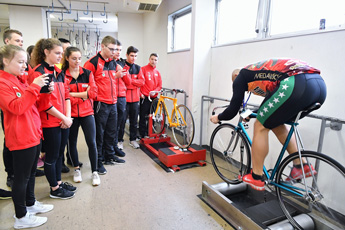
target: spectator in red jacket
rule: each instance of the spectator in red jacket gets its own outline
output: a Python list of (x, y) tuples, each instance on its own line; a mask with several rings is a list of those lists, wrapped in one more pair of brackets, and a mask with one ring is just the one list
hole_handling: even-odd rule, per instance
[(88, 69), (93, 73), (98, 90), (97, 96), (94, 102), (94, 106), (96, 129), (96, 139), (98, 155), (98, 170), (99, 174), (106, 174), (107, 172), (103, 165), (102, 161), (109, 165), (120, 164), (126, 163), (123, 159), (118, 158), (115, 154), (124, 155), (126, 154), (117, 148), (114, 148), (114, 143), (117, 138), (117, 105), (116, 78), (121, 78), (126, 74), (122, 72), (122, 68), (112, 59), (115, 52), (116, 45), (116, 39), (110, 36), (103, 37), (101, 44), (101, 51), (91, 58), (84, 64), (84, 68)]
[(152, 53), (149, 58), (149, 64), (141, 68), (145, 79), (145, 83), (140, 89), (141, 96), (140, 97), (140, 110), (139, 131), (140, 135), (142, 138), (148, 135), (148, 125), (147, 127), (148, 116), (150, 112), (150, 109), (152, 102), (148, 99), (149, 95), (151, 99), (157, 98), (157, 94), (150, 94), (151, 91), (160, 91), (162, 88), (162, 81), (160, 73), (156, 68), (156, 66), (158, 62), (158, 54), (154, 53)]
[(51, 38), (49, 39), (42, 39), (37, 42), (33, 51), (33, 62), (36, 67), (34, 68), (33, 72), (29, 77), (29, 82), (34, 80), (38, 76), (42, 74), (48, 73), (51, 81), (54, 81), (54, 91), (50, 94), (42, 93), (38, 101), (43, 130), (44, 141), (43, 143), (46, 154), (44, 168), (45, 174), (50, 186), (50, 198), (68, 199), (74, 197), (74, 193), (77, 188), (66, 182), (62, 182), (61, 174), (62, 160), (69, 133), (69, 129), (72, 124), (71, 109), (68, 86), (66, 83), (64, 74), (55, 64), (59, 63), (62, 57), (63, 50), (60, 41)]
[(73, 123), (70, 129), (69, 142), (69, 152), (72, 165), (75, 167), (74, 178), (73, 176), (74, 182), (78, 183), (82, 181), (77, 149), (77, 142), (79, 127), (80, 125), (82, 127), (87, 145), (89, 150), (89, 157), (91, 165), (92, 179), (92, 185), (96, 186), (100, 185), (100, 180), (97, 169), (97, 158), (96, 131), (93, 107), (93, 100), (97, 95), (97, 89), (92, 72), (80, 66), (82, 54), (80, 50), (76, 47), (67, 47), (64, 53), (64, 60), (62, 66), (62, 68), (65, 74), (67, 85), (69, 86), (71, 105), (71, 115), (73, 119)]
[(26, 79), (23, 75), (27, 66), (27, 53), (20, 47), (13, 45), (7, 45), (0, 48), (0, 107), (4, 114), (4, 125), (6, 141), (6, 145), (11, 152), (13, 159), (14, 182), (12, 188), (12, 195), (15, 211), (15, 217), (14, 229), (21, 228), (36, 227), (43, 224), (47, 221), (47, 217), (38, 217), (34, 215), (37, 213), (44, 213), (52, 210), (54, 205), (46, 205), (42, 204), (35, 199), (34, 189), (35, 185), (35, 175), (38, 158), (40, 151), (42, 133), (39, 114), (36, 105), (40, 93), (41, 87), (47, 84), (48, 77), (41, 75), (36, 78), (30, 86), (27, 84)]
[[(136, 149), (140, 147), (136, 140), (137, 134), (137, 123), (139, 112), (140, 88), (140, 87), (144, 85), (145, 81), (142, 71), (140, 66), (134, 63), (137, 58), (138, 49), (132, 46), (128, 47), (126, 55), (127, 59), (126, 58), (124, 69), (128, 70), (130, 81), (131, 81), (129, 85), (127, 85), (126, 100), (126, 118), (129, 117), (130, 125), (130, 134), (129, 143), (132, 147)], [(118, 140), (123, 140), (123, 132), (121, 137), (120, 134)], [(124, 123), (123, 126), (121, 129), (124, 129)]]

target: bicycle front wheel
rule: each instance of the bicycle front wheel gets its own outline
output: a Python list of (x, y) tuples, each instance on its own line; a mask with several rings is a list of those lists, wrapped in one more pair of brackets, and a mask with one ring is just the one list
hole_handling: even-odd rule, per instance
[(226, 182), (232, 184), (236, 184), (240, 183), (239, 176), (241, 177), (249, 172), (251, 161), (249, 145), (247, 138), (231, 124), (221, 124), (213, 131), (210, 142), (210, 155), (213, 166), (218, 175)]
[(177, 145), (181, 148), (188, 148), (192, 143), (194, 137), (195, 129), (194, 120), (192, 114), (188, 108), (184, 105), (178, 105), (175, 112), (172, 113), (173, 117), (172, 119), (172, 123), (176, 124), (176, 127), (172, 126), (172, 130), (173, 136)]
[(150, 113), (152, 116), (152, 129), (153, 133), (159, 134), (163, 132), (164, 130), (166, 118), (166, 112), (164, 106), (162, 102), (159, 102), (159, 99), (157, 98), (153, 100), (150, 109)]
[[(302, 151), (302, 158), (305, 162), (303, 168), (307, 177), (304, 181), (302, 169), (293, 168), (293, 161), (298, 162), (299, 157), (298, 153), (291, 154), (286, 158), (282, 162), (279, 167), (277, 173), (276, 181), (280, 186), (276, 188), (277, 196), (282, 210), (290, 222), (298, 229), (302, 229), (294, 219), (294, 215), (298, 212), (308, 214), (314, 220), (315, 224), (321, 223), (331, 229), (345, 229), (345, 207), (342, 199), (345, 189), (345, 168), (335, 160), (323, 154), (311, 151)], [(289, 212), (287, 208), (293, 206), (297, 212)]]

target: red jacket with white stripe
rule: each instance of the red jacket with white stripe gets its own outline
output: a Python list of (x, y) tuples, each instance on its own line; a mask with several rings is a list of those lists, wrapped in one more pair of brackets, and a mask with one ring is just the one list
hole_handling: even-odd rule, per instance
[(4, 116), (4, 129), (6, 144), (10, 151), (26, 149), (32, 147), (37, 146), (40, 142), (42, 136), (41, 123), (38, 111), (36, 106), (36, 102), (39, 97), (41, 87), (35, 84), (28, 85), (25, 79), (25, 76), (17, 77), (2, 70), (0, 70), (0, 108), (2, 109)]
[(87, 91), (88, 99), (84, 100), (82, 98), (74, 97), (70, 96), (71, 104), (71, 117), (85, 117), (94, 114), (93, 105), (93, 100), (97, 95), (97, 87), (95, 83), (93, 75), (91, 71), (80, 67), (79, 70), (79, 75), (77, 79), (74, 79), (71, 75), (68, 69), (65, 72), (66, 82), (69, 88), (69, 92), (83, 92)]
[[(117, 97), (126, 97), (127, 88), (128, 87), (126, 86), (131, 84), (131, 78), (130, 80), (129, 75), (127, 72), (122, 78), (118, 78), (116, 79), (117, 87), (116, 86), (117, 93)], [(125, 66), (125, 60), (123, 59), (118, 59), (120, 60), (116, 60), (117, 64), (121, 66), (123, 69)], [(127, 65), (125, 69), (129, 69), (129, 67)]]
[[(123, 68), (128, 68), (129, 66), (129, 77), (131, 81), (129, 85), (127, 85), (126, 101), (131, 103), (132, 102), (138, 102), (140, 99), (140, 87), (141, 87), (145, 84), (145, 80), (140, 66), (135, 64), (131, 64), (126, 61), (125, 63), (126, 63), (125, 67)], [(127, 64), (128, 67), (126, 67)]]
[(46, 112), (54, 106), (58, 111), (66, 115), (66, 103), (65, 101), (70, 99), (69, 94), (68, 86), (65, 81), (65, 76), (63, 72), (59, 68), (55, 66), (49, 66), (49, 63), (43, 62), (35, 67), (33, 71), (29, 77), (29, 83), (34, 79), (42, 74), (47, 73), (55, 75), (53, 78), (54, 84), (54, 91), (51, 93), (41, 93), (38, 102), (38, 110), (39, 110), (43, 128), (60, 127), (61, 120), (54, 116), (49, 114)]
[[(149, 64), (141, 68), (145, 79), (145, 83), (140, 89), (141, 94), (148, 98), (150, 91), (160, 91), (162, 88), (162, 81), (160, 73), (156, 68), (157, 67), (153, 67)], [(157, 95), (153, 96), (150, 96), (153, 98), (157, 96)]]
[(92, 72), (98, 89), (98, 93), (94, 101), (99, 101), (108, 104), (117, 104), (117, 98), (116, 85), (115, 76), (117, 67), (117, 63), (112, 59), (108, 59), (107, 61), (103, 58), (99, 52), (98, 54), (88, 60), (84, 65), (84, 67)]

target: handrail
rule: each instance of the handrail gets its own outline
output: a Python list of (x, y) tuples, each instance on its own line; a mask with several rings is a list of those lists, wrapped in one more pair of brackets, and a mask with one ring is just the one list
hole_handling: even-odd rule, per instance
[[(342, 124), (345, 124), (345, 120), (340, 119), (327, 116), (323, 116), (314, 114), (308, 114), (307, 117), (309, 117), (322, 120), (320, 131), (318, 146), (317, 150), (318, 152), (322, 152), (323, 143), (325, 131), (326, 128), (329, 127), (333, 130), (337, 131), (341, 130), (342, 126)], [(208, 96), (204, 94), (201, 98), (201, 109), (200, 130), (200, 145), (202, 145), (202, 138), (203, 128), (202, 130), (203, 124), (203, 112), (204, 102), (208, 102), (212, 103), (216, 100), (227, 102), (230, 102), (230, 100), (217, 97)], [(254, 107), (258, 107), (260, 106), (256, 104), (252, 104), (248, 103), (247, 105), (249, 105)], [(327, 122), (328, 121), (331, 123), (327, 124)]]

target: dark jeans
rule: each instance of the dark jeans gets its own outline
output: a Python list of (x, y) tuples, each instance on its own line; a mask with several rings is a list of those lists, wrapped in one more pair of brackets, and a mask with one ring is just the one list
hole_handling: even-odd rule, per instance
[[(13, 168), (13, 157), (10, 150), (6, 147), (5, 142), (5, 137), (3, 143), (3, 160), (6, 173), (7, 171), (8, 177), (10, 177), (14, 175)], [(3, 121), (4, 121), (3, 111), (1, 109), (1, 123), (3, 131), (4, 131), (4, 125)]]
[(148, 118), (150, 111), (150, 109), (152, 102), (149, 101), (148, 97), (145, 97), (143, 100), (141, 97), (140, 102), (140, 111), (139, 128), (139, 132), (141, 137), (144, 137), (148, 135)]
[(98, 155), (98, 160), (106, 160), (106, 158), (115, 154), (114, 149), (114, 144), (115, 138), (117, 139), (117, 104), (108, 104), (96, 101), (94, 103), (94, 110), (95, 114), (94, 114), (96, 126), (96, 140)]
[(25, 206), (30, 206), (34, 205), (35, 201), (34, 189), (35, 185), (35, 175), (37, 166), (37, 162), (40, 152), (41, 148), (41, 144), (27, 149), (11, 151), (13, 158), (14, 162), (13, 166), (14, 172), (14, 180), (12, 188), (12, 197), (14, 205), (16, 217), (21, 218), (25, 216), (27, 211)]
[(126, 107), (126, 118), (129, 117), (130, 127), (130, 141), (136, 140), (137, 134), (137, 123), (139, 112), (139, 102), (127, 102)]
[(95, 120), (93, 115), (89, 115), (91, 116), (81, 117), (74, 117), (72, 126), (70, 128), (69, 141), (69, 145), (68, 145), (71, 162), (74, 167), (78, 167), (79, 165), (78, 153), (77, 148), (77, 142), (78, 136), (79, 126), (81, 126), (84, 133), (85, 140), (87, 144), (88, 148), (88, 153), (91, 165), (91, 168), (92, 172), (97, 171), (97, 157), (98, 159), (96, 140), (96, 131)]
[(117, 146), (118, 141), (121, 142), (125, 141), (124, 140), (123, 138), (124, 134), (124, 131), (126, 119), (126, 97), (118, 97), (117, 100), (117, 104), (118, 118), (117, 122), (118, 122), (117, 128), (118, 134), (118, 140), (115, 140), (115, 142), (114, 146)]
[(62, 159), (67, 142), (69, 133), (69, 129), (62, 129), (59, 127), (55, 127), (51, 128), (43, 128), (44, 143), (43, 143), (46, 153), (45, 157), (44, 170), (46, 177), (51, 187), (54, 187), (58, 185), (57, 181), (61, 181), (61, 177)]

